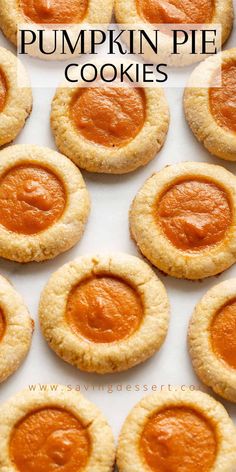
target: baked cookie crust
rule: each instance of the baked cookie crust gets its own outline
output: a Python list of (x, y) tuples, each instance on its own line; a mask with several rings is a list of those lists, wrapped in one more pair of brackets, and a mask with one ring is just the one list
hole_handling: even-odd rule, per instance
[(88, 462), (84, 469), (84, 472), (113, 472), (115, 457), (115, 450), (114, 441), (111, 429), (103, 415), (97, 407), (78, 392), (69, 390), (68, 387), (60, 385), (46, 385), (44, 391), (40, 391), (40, 386), (35, 386), (35, 391), (27, 389), (17, 394), (0, 407), (0, 420), (1, 424), (0, 433), (0, 464), (1, 472), (17, 472), (17, 469), (12, 462), (9, 453), (9, 445), (13, 429), (16, 425), (32, 412), (45, 408), (56, 407), (60, 409), (65, 410), (74, 415), (86, 428), (90, 436), (93, 445)]
[(194, 369), (196, 373), (205, 384), (210, 387), (218, 394), (229, 401), (236, 402), (236, 372), (234, 368), (227, 364), (224, 360), (217, 356), (214, 352), (209, 334), (212, 322), (217, 312), (226, 304), (236, 299), (236, 279), (231, 279), (216, 285), (207, 292), (196, 306), (191, 319), (189, 326), (188, 336), (189, 350), (191, 356)]
[[(164, 286), (147, 264), (135, 257), (118, 253), (109, 255), (94, 255), (81, 257), (63, 266), (51, 276), (41, 295), (39, 310), (41, 329), (50, 347), (64, 360), (82, 370), (102, 374), (123, 371), (144, 361), (155, 353), (161, 346), (165, 339), (167, 333), (169, 317), (169, 303)], [(130, 337), (109, 343), (100, 343), (88, 341), (74, 333), (65, 318), (65, 313), (68, 296), (72, 288), (92, 275), (97, 277), (101, 274), (120, 278), (134, 288), (141, 297), (143, 306), (143, 319), (138, 329)]]
[(13, 168), (23, 165), (38, 165), (52, 172), (62, 183), (64, 187), (66, 196), (66, 203), (64, 211), (59, 219), (49, 227), (44, 230), (34, 234), (23, 234), (11, 231), (4, 226), (0, 224), (0, 256), (4, 258), (23, 263), (34, 261), (38, 262), (56, 257), (59, 254), (69, 249), (79, 241), (83, 233), (88, 216), (90, 207), (89, 195), (82, 177), (78, 169), (64, 156), (48, 148), (31, 145), (16, 145), (5, 149), (0, 152), (0, 178)]
[[(162, 271), (174, 277), (195, 280), (218, 274), (230, 267), (235, 262), (236, 254), (236, 238), (235, 234), (236, 214), (236, 183), (235, 176), (223, 168), (219, 166), (202, 163), (184, 162), (179, 164), (166, 167), (149, 178), (144, 184), (133, 201), (130, 211), (130, 227), (131, 235), (143, 255), (155, 266)], [(226, 191), (231, 205), (232, 219), (231, 224), (224, 238), (216, 244), (193, 252), (179, 249), (169, 240), (158, 223), (153, 213), (153, 207), (158, 200), (162, 197), (163, 193), (173, 185), (188, 178), (208, 179)]]
[[(198, 34), (195, 39), (197, 53), (193, 55), (191, 50), (192, 46), (189, 42), (182, 46), (178, 55), (173, 55), (173, 39), (167, 35), (169, 34), (164, 34), (162, 29), (159, 30), (159, 41), (158, 54), (152, 51), (150, 47), (143, 45), (143, 53), (145, 58), (155, 63), (165, 62), (170, 66), (185, 66), (200, 61), (209, 56), (200, 53), (202, 41)], [(115, 15), (117, 23), (121, 25), (125, 24), (142, 26), (150, 38), (153, 38), (153, 42), (155, 43), (155, 34), (153, 34), (153, 29), (155, 32), (155, 25), (153, 25), (140, 15), (138, 11), (136, 0), (115, 0)], [(218, 25), (222, 26), (216, 41), (217, 50), (226, 42), (232, 30), (234, 17), (233, 4), (232, 0), (215, 0), (214, 16), (213, 17), (210, 24)], [(138, 39), (136, 39), (136, 50), (139, 51), (140, 47)], [(206, 23), (206, 31), (208, 27)], [(204, 25), (201, 25), (203, 30)], [(181, 23), (179, 25), (181, 28)]]
[(7, 144), (14, 140), (23, 128), (26, 120), (31, 112), (32, 108), (32, 93), (28, 76), (21, 62), (9, 51), (0, 47), (0, 71), (3, 73), (6, 80), (7, 89), (6, 94), (6, 102), (2, 111), (0, 111), (0, 146)]
[(126, 144), (119, 147), (107, 147), (88, 140), (79, 133), (71, 119), (69, 111), (72, 99), (78, 88), (66, 87), (62, 86), (57, 90), (52, 103), (51, 118), (51, 126), (58, 149), (73, 161), (77, 166), (90, 172), (114, 174), (123, 174), (133, 171), (139, 167), (146, 165), (149, 161), (153, 159), (163, 146), (167, 133), (169, 125), (169, 112), (168, 105), (162, 88), (143, 88), (145, 96), (145, 120), (141, 129), (137, 135)]
[[(37, 25), (26, 17), (20, 8), (19, 4), (19, 0), (0, 0), (0, 27), (6, 37), (15, 45), (17, 45), (17, 36), (18, 28), (20, 25), (28, 23), (32, 25)], [(86, 24), (94, 24), (105, 25), (110, 23), (112, 15), (113, 5), (113, 0), (90, 0), (88, 3), (88, 8), (85, 16), (79, 25), (86, 27)], [(40, 56), (39, 44), (36, 44), (29, 50), (31, 55)], [(53, 35), (49, 33), (47, 39), (49, 46), (53, 41)], [(54, 54), (51, 58), (65, 60), (65, 56), (61, 56), (59, 57)], [(75, 35), (79, 33), (78, 25), (74, 25)], [(70, 36), (73, 32), (73, 24), (72, 28), (67, 26), (67, 30), (70, 29)], [(60, 50), (59, 44), (57, 46)], [(45, 55), (43, 56), (45, 60)]]
[[(209, 58), (200, 64), (193, 72), (186, 87), (184, 95), (184, 108), (187, 121), (196, 138), (201, 142), (210, 153), (225, 160), (236, 161), (236, 133), (225, 128), (218, 123), (212, 114), (210, 106), (209, 89), (212, 85), (214, 75), (220, 67), (225, 65), (233, 61), (236, 63), (236, 48), (225, 51), (216, 56)], [(202, 83), (202, 79), (204, 82), (204, 88), (197, 85)]]
[(30, 348), (34, 325), (33, 321), (31, 319), (28, 311), (21, 297), (12, 286), (4, 277), (0, 276), (0, 308), (3, 314), (5, 324), (5, 328), (3, 336), (0, 340), (0, 383), (5, 380), (17, 370), (25, 358)]
[(236, 438), (235, 428), (227, 412), (221, 404), (207, 394), (197, 391), (183, 391), (176, 389), (176, 392), (162, 392), (151, 395), (144, 398), (132, 409), (123, 426), (119, 439), (117, 455), (117, 461), (119, 472), (149, 472), (151, 470), (143, 460), (139, 452), (139, 440), (145, 425), (147, 421), (152, 415), (170, 407), (185, 407), (190, 408), (203, 415), (215, 427), (217, 436), (219, 441), (216, 459), (213, 467), (211, 468), (211, 472), (231, 472), (236, 462), (236, 454), (235, 452)]

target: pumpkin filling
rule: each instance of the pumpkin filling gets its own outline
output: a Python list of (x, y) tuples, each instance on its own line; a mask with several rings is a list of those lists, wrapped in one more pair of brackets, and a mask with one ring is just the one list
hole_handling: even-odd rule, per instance
[(70, 117), (77, 131), (88, 140), (94, 143), (108, 147), (119, 147), (123, 146), (136, 137), (144, 125), (145, 117), (145, 97), (143, 89), (126, 86), (124, 87), (90, 88), (80, 89), (75, 93), (72, 99), (70, 109)]
[(221, 80), (221, 87), (212, 87), (209, 89), (209, 93), (211, 112), (218, 125), (232, 132), (236, 133), (236, 62), (232, 62), (227, 64), (222, 67), (221, 74), (217, 74), (214, 80), (220, 84), (220, 78)]
[(129, 285), (125, 282), (117, 278), (108, 276), (103, 276), (99, 277), (93, 277), (82, 282), (72, 289), (69, 295), (66, 310), (66, 320), (75, 333), (92, 342), (99, 343), (109, 343), (129, 337), (138, 329), (142, 319), (143, 313), (143, 308), (141, 299), (138, 293)]
[(76, 472), (84, 470), (89, 458), (91, 450), (90, 439), (87, 429), (81, 423), (78, 419), (68, 412), (62, 409), (52, 408), (47, 408), (34, 412), (25, 417), (20, 423), (16, 425), (13, 431), (10, 443), (10, 454), (12, 462), (19, 472), (53, 472), (57, 471), (64, 472)]
[(236, 331), (236, 302), (235, 300), (222, 307), (214, 317), (210, 330), (211, 340), (214, 353), (228, 364), (232, 368), (236, 369), (236, 339), (235, 335)]
[(2, 71), (0, 69), (0, 112), (2, 112), (4, 108), (6, 103), (7, 91), (7, 86), (5, 77)]
[(145, 461), (153, 472), (200, 472), (209, 472), (214, 464), (217, 452), (217, 441), (213, 427), (208, 420), (199, 413), (187, 407), (171, 407), (156, 414), (150, 418), (144, 428), (140, 441), (140, 452)]
[(226, 191), (214, 183), (195, 179), (191, 179), (175, 184), (165, 192), (154, 207), (154, 217), (164, 233), (174, 246), (185, 251), (192, 250), (197, 251), (213, 245), (223, 240), (231, 223), (231, 212), (230, 203)]
[(4, 335), (6, 326), (5, 318), (3, 314), (3, 312), (0, 308), (0, 341), (1, 341)]
[(87, 12), (88, 6), (88, 0), (20, 0), (20, 7), (27, 18), (35, 23), (40, 24), (73, 24), (80, 23), (84, 18)]
[(52, 171), (33, 165), (22, 165), (11, 169), (0, 179), (0, 224), (9, 230), (14, 232), (28, 235), (37, 233), (46, 229), (57, 221), (61, 216), (65, 208), (66, 202), (66, 195), (63, 185), (56, 175), (51, 172)]
[(210, 23), (214, 15), (214, 0), (136, 0), (137, 4), (137, 8), (140, 16), (145, 18), (149, 23), (164, 24), (182, 23), (183, 24), (201, 24)]

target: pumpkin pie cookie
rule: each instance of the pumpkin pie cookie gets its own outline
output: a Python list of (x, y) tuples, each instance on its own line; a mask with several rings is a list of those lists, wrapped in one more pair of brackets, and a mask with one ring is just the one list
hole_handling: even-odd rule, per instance
[(153, 159), (164, 143), (169, 125), (169, 114), (168, 105), (163, 90), (159, 88), (141, 88), (127, 85), (126, 86), (98, 87), (85, 88), (81, 87), (61, 87), (57, 91), (52, 104), (51, 125), (57, 145), (60, 151), (73, 160), (76, 165), (91, 172), (121, 174), (132, 171), (146, 164)]
[(111, 254), (113, 255), (85, 256), (63, 266), (52, 275), (41, 296), (39, 311), (41, 327), (44, 335), (50, 346), (62, 359), (83, 370), (102, 374), (125, 370), (144, 361), (155, 353), (163, 343), (167, 333), (169, 317), (169, 304), (165, 288), (149, 266), (138, 258), (124, 254)]
[(130, 222), (131, 234), (143, 255), (154, 265), (164, 272), (177, 278), (194, 279), (200, 279), (220, 273), (232, 265), (236, 259), (236, 235), (235, 231), (236, 219), (236, 177), (222, 167), (203, 163), (184, 162), (179, 164), (166, 167), (149, 178), (138, 193), (133, 202), (130, 213)]
[[(117, 22), (121, 24), (139, 25), (139, 29), (143, 28), (155, 45), (156, 39), (155, 29), (159, 28), (158, 45), (158, 53), (154, 52), (147, 43), (142, 44), (142, 51), (145, 57), (155, 63), (163, 61), (175, 66), (181, 66), (199, 61), (208, 56), (202, 49), (203, 41), (201, 31), (206, 31), (206, 40), (212, 41), (212, 34), (208, 35), (207, 30), (214, 28), (218, 32), (215, 38), (215, 45), (218, 50), (223, 45), (228, 38), (232, 30), (233, 24), (233, 0), (137, 0), (115, 0), (115, 14)], [(184, 31), (189, 32), (189, 27), (195, 24), (201, 30), (195, 37), (193, 42), (190, 34), (188, 41), (184, 43), (184, 37), (178, 41), (183, 43), (178, 50), (178, 54), (173, 54), (173, 35), (171, 32), (171, 25), (175, 25), (181, 29), (181, 24)], [(135, 46), (138, 53), (140, 53), (140, 40), (138, 35)], [(195, 53), (193, 54), (192, 49), (194, 45)]]
[(0, 276), (0, 382), (2, 382), (15, 372), (23, 361), (27, 354), (30, 348), (34, 325), (31, 319), (27, 309), (21, 297), (4, 277)]
[(112, 472), (115, 460), (115, 451), (113, 435), (106, 420), (100, 411), (95, 405), (84, 398), (80, 393), (68, 390), (67, 386), (51, 385), (45, 385), (43, 392), (37, 385), (34, 391), (26, 390), (19, 393), (0, 407), (0, 466), (1, 472), (54, 472), (58, 470), (65, 472)]
[(0, 257), (20, 262), (41, 261), (52, 258), (69, 249), (81, 238), (89, 211), (89, 196), (79, 170), (64, 156), (47, 148), (29, 145), (16, 145), (0, 151)]
[[(225, 51), (219, 55), (208, 59), (198, 66), (191, 75), (184, 97), (185, 114), (190, 127), (197, 138), (205, 147), (209, 152), (223, 159), (232, 161), (236, 161), (236, 48)], [(202, 76), (206, 86), (202, 87), (195, 86), (201, 83)]]
[[(67, 29), (74, 31), (78, 34), (80, 30), (79, 25), (84, 25), (84, 29), (89, 24), (96, 24), (104, 25), (110, 22), (112, 14), (113, 4), (113, 0), (0, 0), (0, 26), (4, 34), (13, 44), (17, 45), (17, 33), (20, 25), (30, 23), (32, 28), (37, 25), (51, 25), (59, 28), (60, 25), (68, 25)], [(40, 53), (38, 39), (32, 48), (32, 54), (39, 55)], [(55, 35), (51, 36), (49, 30), (47, 36), (46, 41), (55, 45)], [(59, 44), (62, 40), (58, 37), (57, 46), (60, 50)], [(49, 48), (44, 47), (47, 51), (54, 50)], [(54, 54), (51, 58), (56, 58)], [(61, 59), (65, 59), (64, 55)]]
[(32, 107), (32, 94), (28, 77), (24, 68), (20, 61), (9, 51), (0, 47), (0, 146), (7, 144), (14, 140), (24, 126), (25, 122), (31, 111)]
[(182, 391), (177, 389), (172, 392), (155, 393), (142, 399), (132, 410), (125, 422), (120, 435), (117, 456), (119, 472), (197, 472), (201, 470), (205, 472), (231, 472), (236, 463), (236, 431), (232, 421), (223, 406), (209, 395), (196, 391)]
[(190, 354), (192, 358), (193, 366), (197, 374), (203, 382), (214, 390), (218, 394), (230, 401), (236, 402), (236, 343), (235, 339), (236, 319), (236, 279), (232, 279), (223, 282), (215, 286), (208, 291), (197, 305), (194, 311), (190, 324), (188, 337)]

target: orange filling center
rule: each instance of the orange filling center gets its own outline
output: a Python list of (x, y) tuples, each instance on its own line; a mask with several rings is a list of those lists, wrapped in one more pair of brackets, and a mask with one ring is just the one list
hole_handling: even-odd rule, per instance
[(0, 112), (2, 112), (5, 106), (7, 93), (7, 87), (6, 80), (3, 73), (2, 73), (0, 69)]
[(156, 414), (148, 421), (143, 431), (140, 442), (140, 450), (146, 462), (152, 471), (157, 472), (200, 472), (198, 471), (207, 472), (211, 470), (215, 460), (217, 451), (217, 442), (213, 428), (207, 420), (201, 415), (189, 408), (181, 407), (173, 407)]
[(236, 338), (235, 334), (236, 332), (236, 301), (234, 300), (223, 307), (216, 315), (213, 320), (211, 328), (211, 336), (212, 346), (215, 354), (225, 361), (228, 365), (235, 369), (236, 369)]
[(25, 16), (30, 20), (36, 23), (41, 24), (73, 24), (81, 22), (84, 18), (86, 14), (88, 6), (88, 0), (20, 0), (20, 6), (23, 11)]
[(0, 308), (0, 341), (1, 341), (4, 335), (5, 331), (5, 329), (6, 325), (4, 316), (2, 311)]
[(148, 22), (157, 24), (166, 23), (164, 24), (173, 23), (181, 23), (185, 24), (200, 23), (198, 24), (210, 23), (214, 14), (214, 0), (136, 0), (138, 11), (140, 16), (145, 18)]
[(64, 472), (77, 472), (83, 470), (87, 463), (90, 453), (91, 448), (89, 435), (86, 428), (82, 425), (80, 421), (71, 414), (63, 410), (55, 408), (46, 408), (33, 413), (27, 416), (14, 428), (10, 444), (10, 452), (12, 461), (19, 472), (53, 472), (57, 471)]
[(176, 247), (183, 250), (199, 250), (215, 244), (223, 239), (231, 223), (231, 213), (230, 204), (226, 192), (215, 184), (206, 181), (194, 180), (188, 180), (174, 185), (164, 193), (154, 210), (155, 217), (158, 223), (167, 237), (172, 243)]
[(55, 175), (50, 171), (43, 168), (32, 165), (23, 165), (12, 169), (3, 176), (0, 181), (0, 223), (9, 230), (19, 233), (31, 235), (44, 230), (57, 221), (61, 216), (64, 210), (66, 202), (66, 197), (63, 185)]
[(145, 118), (145, 96), (143, 90), (139, 88), (125, 87), (122, 88), (114, 87), (108, 88), (93, 88), (81, 89), (75, 93), (71, 103), (70, 114), (76, 128), (85, 138), (95, 143), (108, 147), (123, 146), (133, 139), (140, 131), (143, 126)]
[(81, 336), (93, 342), (100, 343), (107, 343), (117, 341), (128, 337), (136, 331), (141, 323), (143, 312), (142, 302), (138, 294), (131, 286), (119, 279), (107, 276), (103, 276), (92, 278), (84, 281), (74, 288), (69, 295), (67, 304), (66, 317), (67, 321), (73, 330)]
[[(213, 87), (209, 89), (209, 96), (210, 100), (211, 112), (217, 123), (222, 127), (234, 132), (236, 132), (236, 63), (231, 63), (223, 66), (221, 74), (221, 87)], [(216, 81), (220, 79), (220, 75), (217, 75), (215, 79)]]

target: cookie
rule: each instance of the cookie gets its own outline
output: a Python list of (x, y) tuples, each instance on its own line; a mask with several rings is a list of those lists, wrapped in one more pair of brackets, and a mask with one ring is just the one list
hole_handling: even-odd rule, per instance
[(50, 259), (69, 249), (79, 241), (82, 235), (89, 211), (89, 196), (79, 170), (64, 156), (47, 148), (30, 145), (16, 145), (0, 151), (0, 257), (20, 262), (41, 261)]
[(53, 472), (58, 469), (68, 472), (112, 472), (115, 460), (115, 451), (113, 435), (107, 421), (95, 405), (84, 398), (80, 393), (69, 390), (67, 386), (51, 385), (45, 385), (43, 392), (39, 386), (35, 386), (35, 390), (25, 390), (17, 394), (0, 407), (0, 467), (2, 472), (39, 472)]
[(236, 217), (236, 177), (222, 167), (203, 163), (184, 162), (176, 165), (166, 167), (149, 178), (138, 193), (133, 202), (130, 212), (130, 224), (131, 234), (142, 254), (154, 265), (162, 271), (177, 278), (193, 279), (200, 279), (221, 273), (235, 262), (236, 254), (236, 235), (235, 231)]
[(21, 62), (9, 51), (1, 47), (0, 48), (0, 146), (7, 144), (14, 140), (23, 128), (26, 120), (31, 112), (32, 106), (32, 93), (28, 76)]
[(91, 172), (119, 174), (128, 173), (148, 163), (160, 150), (164, 143), (169, 125), (169, 114), (168, 105), (164, 93), (161, 88), (142, 88), (127, 85), (126, 86), (98, 87), (85, 88), (81, 87), (62, 87), (58, 89), (52, 102), (51, 125), (58, 149), (73, 161), (77, 166)]
[(169, 315), (169, 304), (165, 288), (147, 264), (135, 257), (124, 254), (118, 254), (86, 256), (81, 257), (63, 266), (51, 276), (41, 295), (39, 310), (40, 322), (43, 334), (50, 346), (61, 358), (82, 370), (102, 374), (123, 371), (144, 361), (155, 353), (161, 346), (167, 334)]
[[(37, 32), (38, 27), (45, 31), (44, 24), (52, 26), (52, 33), (48, 30), (44, 36), (44, 50), (49, 51), (54, 50), (55, 44), (55, 35), (53, 29), (60, 30), (60, 25), (64, 25), (73, 44), (75, 44), (72, 39), (78, 39), (79, 32), (82, 26), (86, 29), (87, 24), (97, 24), (104, 25), (110, 23), (113, 9), (113, 0), (52, 0), (48, 1), (42, 0), (0, 0), (0, 27), (7, 38), (15, 45), (17, 45), (17, 33), (20, 26), (29, 23), (31, 30)], [(65, 46), (66, 41), (58, 34), (56, 48), (56, 53), (50, 56), (41, 55), (49, 59), (58, 59), (57, 52), (61, 51)], [(27, 47), (27, 53), (40, 57), (40, 51), (39, 34), (31, 48)], [(65, 55), (61, 55), (60, 59), (65, 59)], [(45, 43), (49, 43), (47, 47)]]
[[(232, 30), (234, 17), (232, 0), (200, 0), (193, 0), (189, 1), (181, 0), (115, 0), (115, 15), (117, 23), (121, 23), (121, 29), (125, 29), (124, 25), (128, 24), (127, 28), (131, 29), (132, 25), (139, 25), (139, 30), (143, 29), (155, 46), (156, 42), (156, 35), (155, 31), (159, 30), (158, 41), (158, 52), (155, 52), (146, 41), (142, 41), (142, 53), (146, 59), (155, 63), (166, 63), (171, 66), (182, 66), (200, 61), (209, 56), (209, 51), (215, 51), (211, 43), (214, 37), (214, 46), (219, 50), (228, 38)], [(172, 31), (172, 26), (177, 30), (182, 28), (188, 35), (188, 41), (184, 41), (186, 38), (180, 35), (177, 42), (181, 44), (177, 49), (177, 53), (173, 54), (174, 37)], [(134, 48), (136, 53), (140, 53), (140, 38), (137, 32), (134, 36)], [(207, 54), (204, 50), (204, 33), (207, 42), (206, 45)], [(217, 31), (216, 37), (207, 32), (213, 30)], [(192, 29), (198, 32), (192, 37), (191, 33)]]
[[(236, 48), (221, 52), (223, 53), (208, 59), (199, 65), (193, 72), (189, 80), (184, 96), (184, 105), (186, 117), (190, 127), (197, 138), (211, 154), (226, 160), (232, 161), (236, 160), (236, 90)], [(199, 87), (200, 81), (204, 79), (204, 87)]]
[(216, 285), (207, 292), (197, 305), (194, 311), (189, 327), (188, 339), (189, 343), (189, 349), (194, 369), (201, 380), (218, 394), (230, 401), (236, 402), (236, 351), (235, 336), (236, 314), (236, 279), (231, 279)]
[(167, 471), (178, 472), (197, 472), (201, 470), (209, 472), (231, 472), (236, 462), (236, 434), (234, 425), (223, 406), (209, 395), (196, 391), (183, 391), (176, 389), (172, 391), (156, 393), (141, 400), (131, 411), (124, 424), (120, 435), (117, 454), (117, 460), (119, 472), (163, 472)]
[(0, 383), (5, 380), (17, 370), (25, 358), (30, 348), (34, 325), (33, 321), (31, 319), (28, 311), (21, 297), (12, 286), (4, 277), (0, 276)]

